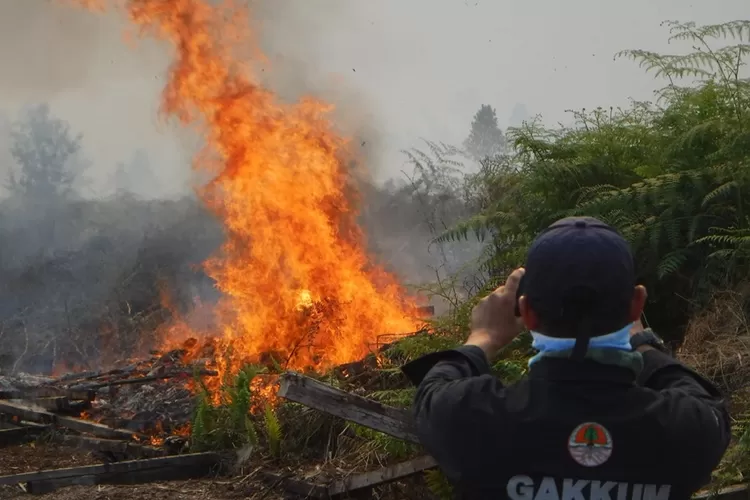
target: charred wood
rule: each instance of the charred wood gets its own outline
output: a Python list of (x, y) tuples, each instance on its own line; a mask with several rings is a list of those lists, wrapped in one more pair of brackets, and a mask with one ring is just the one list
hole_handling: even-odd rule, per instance
[(37, 427), (24, 426), (18, 427), (0, 429), (0, 447), (18, 444), (34, 440), (44, 431), (48, 429), (48, 427)]
[(306, 376), (291, 372), (281, 375), (280, 385), (278, 396), (323, 412), (358, 424), (403, 440), (415, 443), (419, 442), (414, 430), (410, 414), (406, 411), (388, 406), (338, 389)]
[(217, 376), (218, 372), (214, 370), (202, 370), (195, 372), (182, 371), (170, 373), (165, 373), (157, 375), (144, 376), (140, 377), (102, 382), (94, 384), (82, 385), (71, 387), (72, 390), (95, 390), (103, 388), (123, 385), (140, 384), (173, 378), (189, 378), (193, 376)]
[(79, 391), (53, 387), (40, 387), (18, 391), (0, 391), (0, 400), (7, 399), (18, 399), (23, 400), (44, 398), (65, 397), (70, 400), (85, 401), (91, 401), (95, 399), (96, 391), (88, 390), (81, 390)]
[(137, 443), (119, 440), (95, 438), (84, 436), (57, 433), (52, 435), (51, 440), (60, 444), (95, 452), (107, 462), (115, 462), (132, 459), (153, 458), (168, 455), (166, 450), (154, 446), (137, 444)]
[(43, 424), (49, 424), (70, 429), (79, 432), (91, 434), (97, 437), (106, 438), (125, 439), (129, 440), (135, 437), (144, 440), (148, 439), (148, 436), (139, 435), (131, 431), (120, 429), (114, 429), (98, 423), (65, 416), (60, 416), (45, 410), (38, 409), (6, 401), (0, 401), (0, 413), (4, 413), (16, 417), (20, 419)]
[(429, 456), (421, 456), (414, 459), (376, 470), (350, 476), (344, 479), (333, 482), (328, 489), (328, 493), (331, 498), (337, 498), (343, 495), (360, 491), (383, 485), (409, 477), (438, 466), (433, 458)]
[(0, 476), (0, 484), (26, 484), (26, 490), (31, 493), (46, 493), (61, 487), (79, 484), (89, 485), (100, 484), (135, 484), (160, 480), (195, 478), (208, 475), (220, 464), (220, 456), (215, 453), (197, 453), (148, 459), (70, 468), (48, 470), (3, 476)]

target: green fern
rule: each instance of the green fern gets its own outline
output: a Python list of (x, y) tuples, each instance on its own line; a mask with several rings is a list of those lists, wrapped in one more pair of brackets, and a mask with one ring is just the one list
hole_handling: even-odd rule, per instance
[(665, 255), (659, 263), (657, 267), (657, 273), (659, 278), (662, 278), (675, 272), (687, 261), (689, 254), (687, 250), (676, 250)]
[(270, 454), (274, 457), (279, 457), (281, 453), (281, 445), (283, 436), (281, 424), (274, 410), (269, 404), (264, 407), (264, 423), (265, 433)]
[(458, 346), (460, 341), (449, 336), (423, 333), (403, 339), (396, 343), (388, 349), (388, 355), (402, 357), (406, 360), (410, 360), (422, 356), (431, 352), (453, 348)]
[(360, 425), (352, 424), (352, 428), (357, 436), (366, 440), (374, 445), (375, 449), (391, 458), (399, 460), (405, 459), (413, 454), (419, 449), (416, 445)]
[(389, 406), (404, 408), (410, 407), (414, 399), (416, 389), (412, 387), (404, 389), (397, 389), (377, 391), (374, 392), (369, 395), (370, 398)]
[(191, 424), (191, 438), (190, 443), (193, 451), (202, 451), (209, 446), (210, 432), (210, 425), (212, 418), (212, 412), (213, 408), (210, 400), (210, 396), (206, 391), (202, 391), (198, 394), (196, 409)]
[(240, 448), (249, 444), (254, 445), (258, 443), (258, 438), (254, 423), (250, 416), (252, 396), (250, 386), (252, 380), (262, 369), (252, 365), (246, 365), (236, 375), (224, 377), (224, 384), (219, 388), (218, 398), (219, 404), (214, 404), (212, 394), (202, 381), (198, 381), (199, 388), (196, 407), (193, 417), (191, 431), (191, 447), (198, 450)]
[(454, 498), (454, 490), (450, 483), (443, 473), (438, 469), (424, 471), (425, 482), (431, 493), (439, 500), (450, 500)]

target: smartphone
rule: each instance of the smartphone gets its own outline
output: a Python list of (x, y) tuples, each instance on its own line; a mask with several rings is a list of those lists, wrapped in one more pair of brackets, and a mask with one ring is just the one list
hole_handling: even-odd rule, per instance
[(524, 292), (524, 283), (525, 275), (521, 277), (518, 288), (516, 293), (515, 302), (515, 309), (514, 309), (516, 318), (521, 316), (519, 306), (519, 301)]

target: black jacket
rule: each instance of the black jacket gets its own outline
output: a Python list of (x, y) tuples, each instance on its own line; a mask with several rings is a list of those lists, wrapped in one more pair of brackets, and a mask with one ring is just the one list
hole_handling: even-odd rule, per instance
[(644, 353), (640, 374), (627, 367), (588, 360), (583, 361), (546, 357), (532, 365), (526, 378), (508, 387), (492, 374), (483, 350), (471, 345), (431, 354), (405, 365), (404, 372), (418, 387), (414, 404), (417, 432), (422, 443), (457, 489), (461, 499), (573, 500), (652, 500), (685, 499), (708, 482), (730, 441), (730, 420), (724, 399), (711, 383), (667, 354), (652, 349)]

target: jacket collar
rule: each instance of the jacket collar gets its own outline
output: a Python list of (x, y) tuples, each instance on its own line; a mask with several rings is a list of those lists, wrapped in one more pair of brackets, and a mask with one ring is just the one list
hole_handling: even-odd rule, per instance
[(536, 362), (531, 365), (529, 371), (529, 377), (533, 379), (570, 380), (582, 380), (616, 382), (631, 384), (635, 382), (636, 378), (643, 368), (643, 359), (640, 353), (636, 352), (594, 348), (589, 349), (584, 360), (576, 361), (569, 359), (571, 350), (550, 353), (546, 353)]

